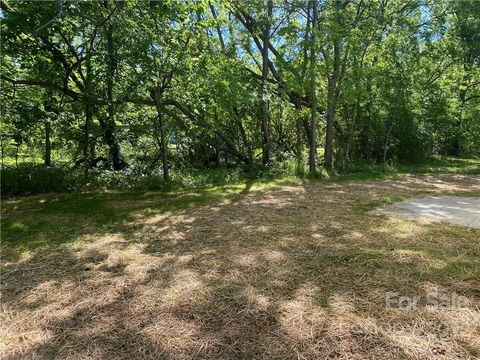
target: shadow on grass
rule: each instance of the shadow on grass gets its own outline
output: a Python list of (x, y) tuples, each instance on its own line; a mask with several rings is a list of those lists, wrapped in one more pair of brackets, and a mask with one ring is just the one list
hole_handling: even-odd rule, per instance
[[(397, 291), (407, 296), (416, 296), (433, 286), (449, 293), (455, 291), (471, 300), (470, 312), (478, 305), (479, 251), (476, 230), (438, 224), (430, 225), (369, 215), (354, 210), (356, 205), (391, 196), (408, 196), (414, 191), (432, 191), (432, 183), (324, 184), (305, 180), (301, 186), (270, 187), (256, 191), (252, 184), (205, 194), (172, 194), (170, 198), (164, 194), (101, 194), (102, 201), (80, 197), (88, 210), (76, 215), (82, 219), (79, 223), (100, 222), (88, 231), (96, 240), (74, 247), (52, 246), (24, 261), (12, 262), (3, 268), (4, 293), (3, 304), (7, 308), (6, 325), (15, 324), (17, 330), (8, 338), (6, 359), (32, 357), (48, 359), (84, 356), (90, 358), (195, 358), (199, 359), (280, 358), (406, 359), (444, 354), (444, 358), (465, 358), (479, 356), (475, 338), (478, 329), (466, 326), (473, 319), (459, 311), (425, 310), (425, 303), (419, 311), (405, 312), (385, 308), (385, 292)], [(44, 213), (46, 203), (53, 219), (61, 219), (68, 210), (68, 198), (31, 205), (11, 203), (10, 216)], [(122, 213), (116, 219), (102, 220), (102, 213), (112, 209)]]
[(64, 194), (53, 194), (5, 200), (2, 204), (2, 250), (7, 258), (18, 259), (22, 252), (44, 250), (74, 241), (83, 235), (92, 234), (96, 236), (119, 231), (127, 231), (127, 225), (144, 217), (184, 211), (189, 208), (202, 205), (208, 202), (219, 202), (224, 201), (248, 194), (255, 181), (247, 180), (244, 184), (213, 187), (196, 190), (191, 190), (167, 192), (116, 192)]

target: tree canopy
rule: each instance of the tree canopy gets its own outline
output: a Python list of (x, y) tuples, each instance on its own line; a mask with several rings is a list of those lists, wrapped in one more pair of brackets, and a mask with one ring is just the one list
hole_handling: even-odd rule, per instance
[(45, 164), (50, 166), (54, 150), (64, 162), (86, 170), (101, 166), (118, 171), (138, 162), (161, 167), (165, 180), (169, 180), (169, 169), (217, 164), (253, 166), (257, 164), (267, 167), (290, 158), (299, 164), (308, 163), (312, 174), (322, 166), (328, 170), (352, 161), (387, 163), (419, 161), (433, 155), (480, 156), (480, 8), (477, 1), (392, 0), (183, 0), (13, 1), (1, 1), (2, 39), (1, 46), (2, 156), (15, 153), (22, 147), (41, 153)]

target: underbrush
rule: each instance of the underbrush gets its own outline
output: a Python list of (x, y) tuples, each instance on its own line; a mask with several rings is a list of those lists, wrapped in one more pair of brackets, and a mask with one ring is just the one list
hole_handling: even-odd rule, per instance
[[(248, 166), (235, 166), (229, 167), (223, 166), (199, 168), (178, 168), (172, 167), (169, 182), (164, 181), (162, 172), (160, 168), (152, 169), (142, 164), (133, 164), (121, 171), (115, 171), (103, 169), (90, 169), (85, 174), (85, 169), (72, 167), (64, 164), (48, 166), (38, 164), (26, 163), (15, 166), (5, 166), (1, 173), (1, 196), (22, 195), (56, 192), (74, 192), (94, 190), (171, 190), (181, 188), (196, 188), (214, 185), (231, 184), (253, 180), (257, 181), (309, 177), (307, 167), (292, 160), (286, 160), (266, 167), (256, 165)], [(334, 172), (326, 173), (319, 165), (319, 172), (315, 177), (328, 178), (332, 180), (351, 179), (381, 179), (397, 175), (416, 174), (436, 174), (447, 173), (480, 174), (480, 160), (472, 159), (436, 158), (422, 164), (389, 164), (385, 166), (365, 163), (349, 163), (338, 165)]]
[(30, 195), (42, 193), (58, 193), (97, 190), (161, 190), (166, 191), (181, 188), (195, 188), (213, 185), (237, 183), (248, 179), (279, 178), (282, 174), (277, 168), (271, 171), (254, 169), (246, 169), (242, 167), (221, 167), (198, 169), (171, 169), (169, 182), (164, 181), (161, 169), (152, 169), (136, 164), (119, 171), (115, 171), (103, 169), (90, 169), (85, 174), (85, 169), (57, 165), (48, 167), (37, 164), (22, 164), (18, 166), (5, 166), (1, 174), (1, 196), (22, 195)]
[(53, 192), (67, 192), (74, 191), (81, 188), (82, 181), (78, 173), (64, 166), (46, 166), (34, 164), (21, 164), (17, 166), (5, 166), (1, 172), (1, 191), (2, 195), (10, 195), (31, 194)]
[(336, 170), (336, 174), (341, 176), (373, 178), (382, 178), (397, 174), (450, 174), (466, 174), (473, 175), (480, 174), (480, 159), (469, 159), (445, 157), (435, 157), (420, 163), (389, 163), (385, 165), (373, 163), (359, 162), (352, 162), (339, 165)]

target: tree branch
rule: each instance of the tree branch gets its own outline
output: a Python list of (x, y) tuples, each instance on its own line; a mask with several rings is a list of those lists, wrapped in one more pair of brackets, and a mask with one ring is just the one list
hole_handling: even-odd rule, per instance
[(40, 86), (45, 88), (49, 88), (63, 93), (71, 97), (76, 100), (80, 98), (80, 94), (70, 89), (63, 87), (57, 85), (49, 81), (43, 80), (34, 80), (24, 79), (16, 80), (8, 77), (4, 75), (1, 75), (0, 78), (11, 83), (15, 85), (23, 85)]

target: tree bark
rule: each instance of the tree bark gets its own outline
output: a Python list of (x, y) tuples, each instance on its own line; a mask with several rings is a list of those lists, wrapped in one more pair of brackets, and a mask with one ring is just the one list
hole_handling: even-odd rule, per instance
[(312, 22), (310, 60), (310, 86), (311, 108), (310, 131), (311, 136), (310, 139), (309, 164), (309, 172), (313, 175), (316, 171), (316, 156), (317, 134), (316, 128), (317, 126), (317, 105), (316, 82), (316, 40), (317, 10), (317, 0), (311, 0)]
[(161, 111), (157, 110), (158, 112), (158, 117), (160, 128), (160, 136), (162, 147), (162, 162), (163, 176), (165, 181), (169, 181), (169, 177), (168, 156), (168, 148), (166, 136), (166, 130), (165, 125), (164, 118), (162, 115)]
[[(340, 45), (338, 35), (334, 33), (333, 56), (333, 67), (332, 74), (328, 77), (327, 98), (326, 130), (325, 153), (325, 160), (324, 165), (326, 169), (331, 170), (333, 167), (333, 153), (334, 131), (334, 127), (336, 114), (337, 92), (337, 85), (340, 74), (340, 65), (341, 60), (340, 55)], [(336, 18), (337, 26), (339, 25), (339, 10), (341, 3), (337, 0), (335, 3)]]
[[(350, 162), (350, 155), (352, 144), (354, 141), (355, 129), (357, 121), (358, 113), (358, 109), (360, 105), (361, 96), (360, 89), (360, 77), (356, 76), (355, 83), (355, 102), (352, 116), (352, 120), (350, 130), (348, 135), (346, 148), (345, 155), (345, 160)], [(364, 48), (362, 54), (359, 64), (359, 69), (362, 70), (367, 49), (369, 45), (367, 44)]]
[[(334, 56), (334, 69), (333, 73), (328, 79), (327, 102), (326, 127), (325, 156), (325, 168), (329, 169), (333, 169), (333, 155), (334, 125), (336, 113), (336, 100), (335, 93), (336, 85), (338, 78), (338, 71), (335, 70), (339, 68), (339, 62), (337, 62), (338, 57)], [(334, 52), (338, 54), (338, 45), (334, 45)]]
[(209, 6), (213, 17), (215, 21), (215, 26), (220, 43), (222, 51), (225, 52), (226, 50), (225, 44), (220, 26), (218, 20), (217, 14), (214, 6), (210, 0), (209, 2)]
[(302, 125), (301, 118), (297, 119), (295, 124), (296, 126), (296, 158), (297, 166), (299, 169), (301, 162), (302, 164), (302, 139), (301, 135)]
[(90, 125), (92, 121), (92, 115), (91, 106), (87, 100), (85, 103), (85, 109), (84, 107), (85, 115), (85, 121), (83, 131), (82, 154), (83, 155), (84, 173), (85, 179), (89, 178), (88, 177), (88, 169), (90, 165), (89, 147), (90, 143)]
[[(91, 60), (89, 56), (86, 61), (86, 67), (85, 82), (84, 91), (87, 96), (84, 97), (84, 104), (85, 118), (83, 140), (83, 152), (84, 174), (86, 180), (88, 177), (88, 171), (91, 164), (91, 159), (89, 155), (90, 135), (92, 119), (92, 105), (89, 98), (90, 97), (91, 83)], [(89, 55), (87, 50), (87, 56)]]
[(454, 123), (454, 135), (453, 148), (452, 155), (456, 157), (460, 157), (463, 151), (462, 136), (462, 130), (463, 114), (466, 101), (467, 88), (468, 78), (466, 65), (464, 63), (464, 73), (461, 84), (462, 85), (459, 91), (459, 95), (460, 107), (458, 115)]
[[(115, 75), (117, 67), (115, 52), (115, 47), (113, 37), (113, 26), (111, 21), (107, 21), (106, 26), (107, 49), (108, 53), (107, 74), (107, 86), (108, 114), (104, 128), (104, 139), (109, 149), (109, 155), (114, 170), (120, 170), (125, 167), (125, 163), (122, 158), (120, 148), (115, 136), (115, 127), (116, 129), (114, 114), (115, 116), (115, 108), (113, 102), (113, 88)], [(104, 1), (105, 7), (108, 7), (108, 1)]]
[(262, 36), (263, 45), (262, 52), (262, 98), (261, 102), (262, 114), (262, 130), (263, 140), (262, 163), (265, 167), (270, 161), (270, 151), (271, 149), (269, 129), (269, 105), (267, 97), (268, 97), (268, 85), (269, 63), (268, 53), (269, 49), (270, 35), (271, 21), (273, 9), (273, 0), (268, 0), (266, 12), (266, 23), (263, 29)]
[(162, 115), (162, 106), (160, 97), (161, 97), (160, 89), (156, 88), (151, 93), (156, 105), (157, 113), (157, 118), (160, 130), (160, 137), (161, 149), (162, 163), (163, 177), (165, 181), (169, 181), (168, 153), (168, 148), (165, 123), (164, 118)]
[(0, 144), (1, 160), (1, 168), (3, 171), (4, 167), (4, 145), (3, 136), (0, 136)]
[(51, 124), (50, 119), (46, 119), (45, 126), (45, 148), (44, 165), (46, 166), (50, 166), (51, 164), (51, 139), (50, 141), (51, 133)]
[(53, 94), (49, 91), (47, 91), (43, 103), (45, 112), (44, 119), (44, 166), (51, 166), (51, 117), (53, 116), (58, 117), (59, 113), (58, 107), (54, 106), (53, 101)]
[(384, 146), (383, 157), (383, 159), (382, 166), (384, 172), (386, 167), (387, 154), (389, 146), (390, 136), (392, 130), (394, 125), (394, 121), (392, 121), (389, 127), (388, 131), (386, 135)]
[(18, 167), (18, 163), (19, 151), (20, 144), (19, 143), (15, 143), (16, 150), (15, 153), (15, 163), (16, 167)]

